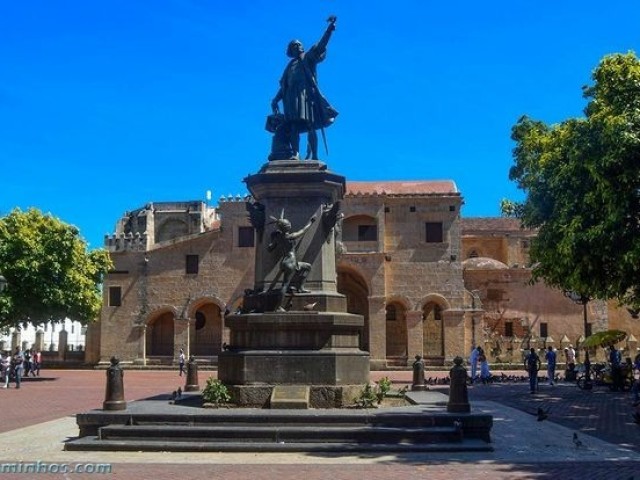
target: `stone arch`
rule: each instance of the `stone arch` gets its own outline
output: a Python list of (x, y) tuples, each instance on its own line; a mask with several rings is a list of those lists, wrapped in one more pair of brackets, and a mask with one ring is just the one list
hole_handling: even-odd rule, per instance
[(437, 363), (444, 361), (444, 319), (443, 312), (451, 307), (446, 298), (438, 294), (431, 294), (426, 297), (422, 303), (423, 333), (423, 353), (424, 357), (432, 362)]
[(146, 346), (146, 351), (148, 356), (158, 356), (173, 357), (174, 351), (174, 342), (175, 322), (176, 316), (175, 309), (169, 307), (157, 310), (148, 315), (146, 321), (146, 334), (145, 338)]
[(435, 293), (431, 293), (424, 297), (420, 303), (419, 309), (424, 311), (424, 306), (430, 303), (434, 303), (440, 305), (443, 310), (447, 310), (451, 308), (450, 302), (443, 295)]
[(412, 304), (411, 300), (407, 297), (403, 295), (392, 295), (387, 298), (386, 303), (389, 304), (393, 303), (396, 304), (401, 305), (404, 310), (408, 311), (412, 310)]
[(347, 308), (347, 312), (357, 314), (363, 315), (364, 319), (364, 324), (363, 333), (360, 339), (360, 349), (369, 351), (369, 304), (368, 300), (370, 289), (365, 277), (356, 269), (351, 266), (345, 265), (339, 265), (337, 268), (337, 288), (338, 292), (346, 296)]
[(204, 357), (217, 356), (221, 352), (222, 344), (223, 321), (224, 303), (214, 297), (204, 297), (191, 302), (188, 309), (188, 315), (191, 320), (189, 334), (190, 354), (199, 357)]
[(389, 299), (386, 304), (385, 327), (386, 355), (387, 359), (393, 362), (406, 365), (408, 344), (407, 329), (407, 304), (398, 300)]

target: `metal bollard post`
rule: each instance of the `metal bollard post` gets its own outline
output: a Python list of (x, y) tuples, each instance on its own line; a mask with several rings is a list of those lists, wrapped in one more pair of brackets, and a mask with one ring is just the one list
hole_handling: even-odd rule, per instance
[(459, 355), (454, 360), (454, 366), (450, 371), (450, 385), (449, 400), (447, 406), (447, 411), (451, 413), (470, 413), (470, 406), (468, 398), (467, 381), (467, 370), (462, 366), (463, 360)]
[(415, 361), (413, 364), (413, 381), (411, 389), (413, 391), (422, 391), (429, 390), (425, 384), (425, 365), (420, 354), (415, 356)]
[(195, 357), (191, 355), (187, 364), (187, 369), (186, 382), (184, 391), (188, 392), (199, 391), (198, 376), (198, 366)]
[(119, 360), (116, 356), (110, 358), (110, 365), (106, 372), (107, 380), (106, 387), (105, 400), (103, 403), (103, 410), (123, 410), (127, 407), (126, 402), (124, 399), (124, 389), (123, 378), (124, 372), (119, 364)]

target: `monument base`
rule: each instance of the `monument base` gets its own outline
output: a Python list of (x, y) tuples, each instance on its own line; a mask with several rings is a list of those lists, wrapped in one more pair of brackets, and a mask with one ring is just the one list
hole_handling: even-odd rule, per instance
[(226, 385), (351, 385), (357, 384), (362, 385), (369, 382), (369, 354), (357, 349), (329, 349), (320, 351), (304, 350), (242, 350), (222, 352), (218, 357), (219, 379)]
[[(343, 385), (339, 386), (331, 385), (289, 386), (308, 390), (308, 399), (304, 408), (324, 409), (345, 408), (353, 405), (363, 389), (362, 383), (357, 385)], [(285, 408), (303, 408), (290, 405), (284, 406), (272, 403), (273, 394), (275, 389), (282, 387), (281, 385), (236, 385), (228, 387), (235, 405), (242, 408), (278, 409)]]

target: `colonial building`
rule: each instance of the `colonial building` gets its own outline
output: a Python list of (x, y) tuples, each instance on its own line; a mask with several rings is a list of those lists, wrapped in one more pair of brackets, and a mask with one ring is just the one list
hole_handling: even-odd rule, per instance
[[(418, 181), (414, 182), (349, 182), (342, 206), (342, 248), (337, 260), (337, 290), (347, 297), (348, 311), (365, 316), (365, 331), (360, 346), (370, 352), (372, 368), (410, 365), (418, 353), (433, 365), (444, 365), (457, 355), (466, 356), (474, 344), (482, 345), (494, 361), (520, 363), (522, 348), (577, 344), (584, 332), (582, 305), (577, 305), (560, 293), (541, 284), (531, 285), (528, 244), (535, 232), (522, 230), (516, 220), (503, 218), (461, 218), (462, 197), (453, 181)], [(115, 265), (104, 281), (104, 305), (100, 318), (87, 332), (87, 362), (106, 363), (114, 354), (124, 362), (147, 364), (175, 362), (181, 348), (205, 362), (215, 363), (227, 340), (223, 316), (239, 307), (245, 290), (253, 287), (255, 236), (246, 211), (246, 198), (221, 198), (215, 209), (200, 201), (152, 203), (126, 214), (117, 222), (115, 234), (104, 239)], [(597, 331), (615, 326), (604, 303), (591, 301), (587, 306), (590, 330)], [(627, 311), (619, 309), (614, 316), (618, 324), (630, 325)], [(620, 345), (635, 353), (638, 344)]]

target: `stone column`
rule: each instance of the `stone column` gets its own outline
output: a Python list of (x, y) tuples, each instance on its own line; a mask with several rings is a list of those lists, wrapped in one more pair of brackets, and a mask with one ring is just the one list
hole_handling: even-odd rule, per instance
[(58, 359), (64, 361), (66, 357), (66, 353), (68, 340), (68, 332), (64, 329), (59, 332), (58, 351)]
[(180, 349), (184, 349), (185, 355), (188, 359), (190, 354), (190, 329), (191, 323), (188, 318), (176, 318), (174, 322), (174, 345), (173, 358), (175, 359), (179, 358)]
[(369, 349), (372, 369), (381, 368), (386, 367), (386, 316), (385, 305), (386, 307), (385, 297), (381, 296), (371, 296), (369, 299), (369, 323), (368, 327), (369, 335)]
[(406, 314), (408, 343), (407, 347), (408, 349), (408, 356), (415, 355), (423, 355), (423, 311), (407, 311)]
[(11, 339), (11, 352), (13, 353), (18, 345), (19, 347), (21, 343), (21, 333), (19, 330), (15, 330), (12, 332)]
[(34, 348), (38, 351), (43, 351), (44, 349), (44, 332), (42, 329), (38, 329), (36, 332)]
[(138, 336), (138, 356), (134, 362), (136, 364), (146, 366), (147, 361), (146, 356), (146, 334), (147, 326), (146, 324), (136, 325), (137, 330), (136, 332)]
[(147, 332), (147, 326), (145, 323), (142, 327), (142, 360), (143, 366), (147, 366), (147, 359), (146, 342), (147, 336), (146, 338)]
[(465, 354), (465, 333), (464, 310), (458, 310), (450, 309), (442, 312), (443, 331), (444, 341), (444, 351), (445, 361), (459, 355)]

